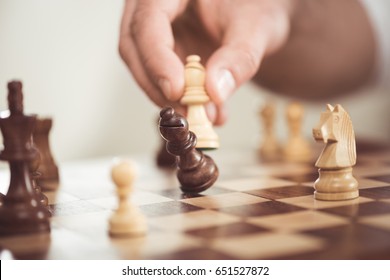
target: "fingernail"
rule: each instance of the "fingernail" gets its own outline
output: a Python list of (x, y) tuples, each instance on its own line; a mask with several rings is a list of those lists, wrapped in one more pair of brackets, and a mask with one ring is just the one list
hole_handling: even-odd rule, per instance
[(163, 78), (161, 78), (158, 82), (158, 84), (163, 93), (167, 99), (170, 99), (171, 91), (171, 87), (170, 83), (167, 79)]
[(207, 116), (211, 123), (213, 123), (215, 122), (217, 117), (217, 113), (215, 104), (211, 103), (207, 103), (205, 106)]
[(225, 101), (233, 92), (235, 88), (235, 82), (234, 78), (232, 74), (229, 70), (223, 69), (224, 70), (220, 70), (218, 77), (217, 87), (219, 95), (222, 101)]

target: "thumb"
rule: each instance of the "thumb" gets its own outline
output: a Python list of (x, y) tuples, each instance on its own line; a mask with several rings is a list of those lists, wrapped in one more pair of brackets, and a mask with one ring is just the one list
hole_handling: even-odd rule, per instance
[(263, 54), (263, 50), (251, 50), (246, 47), (248, 46), (236, 45), (225, 45), (218, 49), (210, 58), (207, 63), (206, 88), (211, 99), (211, 100), (217, 104), (223, 104), (233, 93), (239, 87), (254, 76), (258, 70)]
[(215, 126), (222, 126), (227, 120), (227, 113), (224, 104), (218, 105), (214, 104), (216, 103), (208, 102), (205, 107), (208, 118)]
[(218, 104), (222, 104), (236, 89), (255, 75), (265, 54), (271, 53), (282, 46), (286, 39), (289, 31), (289, 24), (286, 16), (278, 10), (275, 16), (263, 16), (259, 19), (257, 14), (249, 13), (255, 18), (236, 18), (228, 23), (223, 36), (221, 47), (214, 52), (210, 57), (206, 65), (207, 72), (206, 79), (206, 87), (212, 101)]

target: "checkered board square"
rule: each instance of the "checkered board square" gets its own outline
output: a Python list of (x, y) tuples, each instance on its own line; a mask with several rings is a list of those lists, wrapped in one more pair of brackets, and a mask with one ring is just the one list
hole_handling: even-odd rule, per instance
[(134, 185), (135, 191), (132, 200), (146, 217), (149, 229), (146, 236), (133, 238), (113, 238), (108, 235), (108, 219), (118, 205), (114, 187), (109, 177), (111, 159), (92, 160), (65, 163), (61, 165), (61, 185), (57, 191), (47, 193), (53, 213), (51, 220), (51, 233), (43, 235), (13, 236), (0, 238), (1, 249), (10, 251), (15, 258), (26, 259), (390, 259), (390, 148), (373, 150), (365, 150), (358, 153), (358, 163), (354, 168), (354, 174), (360, 184), (360, 198), (346, 201), (320, 201), (314, 199), (312, 185), (318, 174), (313, 164), (299, 164), (282, 162), (264, 163), (252, 152), (230, 153), (222, 150), (210, 153), (219, 167), (221, 174), (214, 186), (202, 194), (184, 194), (180, 191), (174, 170), (163, 170), (156, 167), (152, 156), (131, 158), (139, 164), (139, 173)]

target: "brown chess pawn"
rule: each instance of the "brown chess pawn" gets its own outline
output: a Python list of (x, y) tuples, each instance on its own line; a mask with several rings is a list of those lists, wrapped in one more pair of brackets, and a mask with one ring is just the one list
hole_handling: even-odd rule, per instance
[(34, 145), (34, 143), (32, 143), (32, 149), (36, 151), (37, 155), (34, 160), (31, 160), (29, 164), (29, 168), (32, 187), (33, 188), (38, 199), (46, 208), (48, 211), (48, 213), (51, 217), (51, 212), (50, 212), (48, 199), (46, 195), (42, 192), (42, 188), (41, 187), (37, 182), (41, 175), (41, 174), (38, 170), (38, 169), (40, 162), (40, 155), (38, 150)]
[(219, 172), (217, 167), (211, 158), (195, 148), (197, 139), (194, 133), (189, 130), (187, 120), (182, 116), (174, 112), (172, 108), (168, 107), (163, 109), (160, 113), (160, 117), (159, 128), (161, 136), (167, 141), (167, 151), (172, 154), (178, 157), (178, 168), (177, 177), (181, 185), (181, 191), (188, 193), (199, 193), (211, 187), (218, 178)]
[(0, 160), (8, 161), (10, 170), (10, 184), (6, 195), (0, 208), (0, 236), (36, 233), (50, 232), (50, 222), (47, 209), (39, 202), (31, 184), (29, 173), (29, 165), (31, 161), (35, 159), (37, 155), (37, 151), (32, 149), (31, 142), (32, 133), (36, 120), (36, 116), (32, 115), (24, 115), (23, 110), (23, 103), (22, 84), (17, 81), (8, 83), (8, 97), (9, 111), (1, 113), (0, 122), (0, 127), (3, 138), (4, 149), (0, 154)]
[(34, 144), (38, 149), (41, 157), (39, 166), (38, 171), (41, 174), (37, 181), (37, 183), (41, 186), (43, 190), (56, 190), (59, 185), (59, 173), (57, 165), (52, 155), (49, 139), (49, 135), (52, 127), (52, 119), (48, 118), (37, 118), (36, 124), (33, 133)]

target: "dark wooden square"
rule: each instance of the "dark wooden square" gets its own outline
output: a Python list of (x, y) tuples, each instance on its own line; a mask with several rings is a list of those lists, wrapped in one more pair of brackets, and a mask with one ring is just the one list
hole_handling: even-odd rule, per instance
[(386, 199), (390, 198), (390, 186), (388, 187), (382, 187), (363, 189), (359, 190), (360, 196), (366, 197), (379, 200), (380, 199)]
[(235, 259), (235, 258), (226, 254), (211, 249), (209, 248), (204, 247), (200, 248), (197, 248), (179, 251), (168, 254), (157, 256), (153, 258), (155, 259), (178, 260), (230, 260)]
[(368, 178), (371, 179), (379, 181), (386, 182), (390, 183), (390, 173), (389, 175), (386, 175), (374, 176)]
[(317, 168), (313, 168), (313, 172), (309, 173), (300, 174), (284, 176), (278, 176), (278, 178), (294, 182), (299, 184), (302, 183), (309, 182), (313, 182), (313, 183), (318, 179), (319, 175), (317, 170), (315, 169)]
[[(317, 229), (304, 232), (306, 234), (313, 236), (322, 238), (326, 240), (327, 244), (323, 250), (315, 253), (315, 258), (320, 259), (386, 259), (390, 259), (390, 234), (388, 231), (365, 225), (357, 223), (349, 223), (351, 224), (322, 229)], [(308, 254), (306, 257), (311, 258)]]
[(296, 197), (309, 195), (313, 194), (314, 190), (312, 187), (303, 186), (297, 185), (293, 186), (278, 187), (262, 189), (249, 191), (246, 193), (250, 194), (269, 199), (274, 200), (286, 198)]
[(356, 146), (357, 154), (370, 154), (379, 153), (384, 151), (388, 151), (390, 147), (389, 146), (387, 143), (377, 142), (373, 143), (372, 141), (363, 139), (357, 139), (356, 142)]
[(228, 190), (216, 187), (212, 187), (201, 193), (183, 193), (179, 188), (175, 189), (166, 190), (158, 192), (156, 193), (166, 197), (176, 200), (199, 197), (211, 195), (215, 195), (220, 194), (233, 192), (230, 190)]
[(184, 213), (190, 212), (193, 211), (202, 210), (203, 208), (188, 204), (177, 201), (168, 201), (170, 202), (165, 202), (146, 205), (140, 206), (140, 209), (142, 213), (149, 217), (155, 217), (169, 215)]
[(219, 226), (216, 226), (205, 228), (186, 231), (187, 235), (188, 234), (207, 239), (212, 238), (217, 238), (235, 236), (268, 231), (270, 230), (259, 226), (252, 225), (244, 222), (238, 222), (236, 223)]
[(390, 203), (388, 203), (377, 201), (374, 201), (365, 203), (349, 205), (322, 209), (320, 211), (347, 217), (354, 219), (354, 218), (373, 215), (386, 214), (390, 213)]
[(264, 202), (247, 205), (237, 206), (232, 207), (220, 208), (219, 211), (239, 216), (246, 217), (262, 216), (269, 215), (281, 214), (286, 213), (297, 211), (305, 210), (304, 208), (284, 203), (277, 201), (268, 201)]

